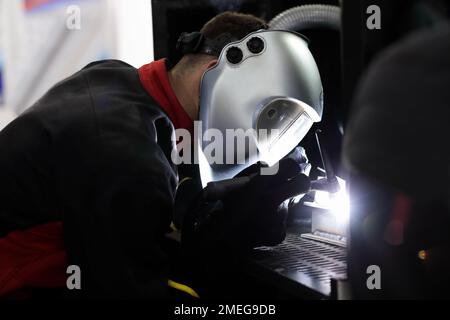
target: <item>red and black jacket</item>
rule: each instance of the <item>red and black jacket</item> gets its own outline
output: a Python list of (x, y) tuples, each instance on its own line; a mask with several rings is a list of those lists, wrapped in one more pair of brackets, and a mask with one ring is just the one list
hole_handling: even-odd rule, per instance
[[(177, 179), (177, 170), (171, 161), (173, 122), (190, 123), (185, 114), (181, 114), (182, 119), (175, 120), (168, 117), (169, 111), (163, 112), (160, 104), (169, 103), (174, 95), (153, 98), (149, 93), (154, 89), (144, 73), (122, 62), (110, 60), (91, 64), (71, 77), (57, 84), (33, 106), (0, 132), (0, 297), (26, 287), (53, 287), (65, 285), (67, 265), (79, 265), (82, 273), (82, 295), (122, 298), (135, 297), (160, 297), (165, 295), (169, 269), (167, 256), (161, 245), (162, 239), (170, 224)], [(151, 71), (151, 66), (146, 66), (141, 71)], [(179, 112), (171, 117), (180, 117)], [(168, 86), (167, 78), (163, 85)]]

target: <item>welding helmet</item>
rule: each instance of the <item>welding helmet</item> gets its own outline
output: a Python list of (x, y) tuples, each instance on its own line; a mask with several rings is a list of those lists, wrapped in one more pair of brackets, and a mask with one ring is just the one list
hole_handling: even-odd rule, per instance
[(306, 135), (314, 123), (321, 121), (323, 109), (323, 88), (317, 65), (308, 47), (308, 41), (302, 36), (294, 32), (267, 30), (261, 30), (250, 34), (241, 40), (230, 43), (223, 48), (215, 66), (205, 72), (202, 78), (199, 115), (200, 122), (196, 127), (197, 151), (201, 177), (204, 187), (208, 182), (230, 179), (243, 170), (259, 161), (271, 166), (275, 164), (296, 147)]

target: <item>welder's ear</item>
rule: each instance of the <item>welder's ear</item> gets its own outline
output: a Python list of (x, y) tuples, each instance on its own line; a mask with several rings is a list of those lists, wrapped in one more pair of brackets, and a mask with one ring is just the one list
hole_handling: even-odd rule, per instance
[(216, 65), (218, 61), (218, 59), (213, 59), (215, 60), (212, 60), (208, 63), (207, 68), (208, 70)]

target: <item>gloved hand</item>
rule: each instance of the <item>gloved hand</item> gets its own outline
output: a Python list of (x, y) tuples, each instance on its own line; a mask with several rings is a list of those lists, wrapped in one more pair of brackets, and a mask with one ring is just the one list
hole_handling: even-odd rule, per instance
[(300, 146), (297, 146), (291, 153), (286, 156), (286, 158), (289, 158), (293, 160), (299, 165), (301, 173), (306, 174), (304, 175), (309, 176), (311, 171), (312, 167), (306, 154), (306, 152), (304, 148)]
[(201, 194), (183, 221), (182, 236), (182, 246), (191, 250), (201, 250), (206, 252), (220, 248), (225, 248), (240, 252), (259, 246), (269, 246), (276, 245), (283, 241), (285, 236), (287, 210), (280, 210), (280, 205), (289, 198), (308, 191), (310, 187), (310, 182), (308, 177), (302, 173), (302, 167), (296, 158), (287, 157), (279, 162), (278, 172), (273, 175), (261, 175), (261, 165), (255, 165), (249, 168), (239, 175), (240, 178), (247, 176), (247, 182), (242, 186), (224, 194), (222, 198), (214, 201), (208, 200), (208, 186)]
[(271, 176), (261, 175), (261, 164), (256, 164), (245, 170), (236, 177), (241, 183), (233, 183), (233, 188), (219, 188), (214, 193), (210, 186), (202, 190), (197, 179), (188, 179), (178, 188), (175, 204), (174, 221), (178, 228), (182, 228), (181, 257), (174, 265), (183, 281), (193, 286), (200, 295), (211, 298), (236, 297), (236, 288), (239, 284), (239, 274), (241, 270), (241, 255), (254, 247), (266, 245), (275, 245), (284, 240), (287, 214), (287, 198), (309, 191), (310, 183), (309, 178), (302, 173), (309, 173), (309, 165), (303, 149), (299, 148), (279, 163), (278, 173)]

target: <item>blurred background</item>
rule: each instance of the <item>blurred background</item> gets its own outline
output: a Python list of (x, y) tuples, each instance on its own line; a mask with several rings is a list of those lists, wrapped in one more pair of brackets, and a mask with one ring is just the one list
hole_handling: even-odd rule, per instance
[(138, 67), (153, 60), (153, 39), (151, 1), (144, 0), (0, 0), (0, 130), (43, 95), (54, 84), (77, 71), (92, 61), (103, 59), (119, 59)]

